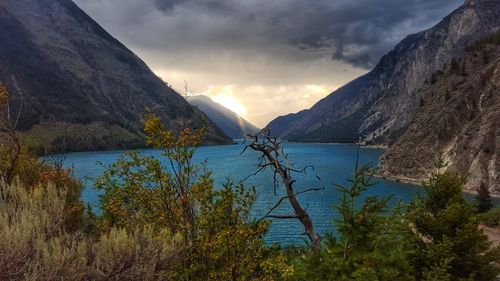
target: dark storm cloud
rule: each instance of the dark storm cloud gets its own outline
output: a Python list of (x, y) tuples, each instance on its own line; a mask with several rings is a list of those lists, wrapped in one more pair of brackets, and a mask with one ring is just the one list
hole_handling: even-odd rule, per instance
[(367, 72), (380, 58), (408, 34), (420, 31), (433, 25), (461, 4), (463, 0), (73, 0), (106, 29), (136, 53), (161, 77), (175, 87), (183, 88), (187, 80), (193, 92), (206, 94), (212, 97), (223, 96), (236, 98), (244, 104), (247, 110), (247, 119), (263, 127), (273, 118), (310, 107), (338, 87)]
[(187, 1), (185, 0), (154, 0), (154, 4), (155, 4), (157, 8), (163, 11), (172, 11), (177, 4)]
[(298, 46), (303, 50), (313, 50), (319, 48), (330, 47), (334, 49), (332, 58), (346, 61), (357, 67), (371, 68), (383, 54), (393, 47), (405, 34), (417, 31), (432, 23), (459, 5), (460, 1), (454, 0), (443, 0), (439, 1), (431, 0), (408, 1), (392, 0), (375, 1), (369, 0), (362, 0), (358, 1), (314, 1), (307, 10), (308, 14), (303, 14), (299, 17), (293, 14), (288, 15), (289, 18), (295, 17), (294, 22), (298, 22), (296, 30), (301, 30), (296, 36), (291, 38), (290, 42)]
[[(332, 59), (346, 62), (356, 67), (372, 68), (379, 58), (409, 33), (418, 31), (435, 23), (452, 10), (461, 4), (464, 0), (284, 0), (75, 0), (82, 5), (92, 5), (97, 9), (101, 6), (113, 7), (109, 3), (123, 7), (131, 7), (130, 12), (121, 14), (109, 10), (108, 17), (123, 17), (122, 21), (151, 23), (167, 21), (160, 31), (145, 27), (140, 33), (143, 44), (162, 45), (161, 40), (170, 41), (175, 39), (189, 48), (210, 45), (218, 49), (231, 48), (275, 49), (288, 45), (304, 52), (324, 54), (328, 52)], [(148, 5), (159, 13), (147, 13), (143, 11)], [(118, 33), (127, 33), (119, 30)]]
[(202, 9), (206, 12), (208, 11), (216, 13), (223, 13), (231, 10), (231, 4), (235, 1), (219, 0), (203, 0), (199, 1), (187, 0), (153, 0), (157, 8), (165, 12), (172, 12), (176, 6), (183, 5), (187, 6), (189, 8), (193, 8)]
[[(226, 39), (239, 39), (238, 31), (245, 32), (246, 36), (254, 36), (261, 37), (261, 43), (270, 45), (287, 43), (305, 52), (313, 52), (329, 50), (333, 59), (345, 61), (357, 67), (371, 68), (385, 52), (389, 50), (408, 33), (417, 31), (434, 23), (453, 9), (461, 4), (462, 0), (339, 0), (280, 0), (268, 1), (228, 0), (154, 0), (157, 7), (170, 13), (178, 9), (195, 17), (202, 15), (211, 17), (217, 22), (221, 16), (230, 20), (226, 23), (236, 25), (226, 35)], [(267, 28), (261, 29), (266, 24)]]

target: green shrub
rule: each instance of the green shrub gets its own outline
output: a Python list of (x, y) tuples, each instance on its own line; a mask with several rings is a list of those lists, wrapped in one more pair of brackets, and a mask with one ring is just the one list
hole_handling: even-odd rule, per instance
[(411, 233), (410, 229), (405, 221), (401, 208), (388, 208), (390, 197), (380, 198), (373, 196), (368, 197), (362, 202), (359, 197), (371, 185), (369, 176), (365, 176), (366, 170), (357, 171), (355, 178), (349, 187), (337, 187), (342, 198), (336, 208), (340, 216), (335, 222), (336, 229), (339, 234), (327, 236), (320, 250), (300, 250), (298, 255), (292, 259), (293, 270), (286, 268), (283, 274), (287, 280), (405, 280), (414, 280), (412, 276), (412, 268), (409, 258), (411, 248), (408, 237)]
[(37, 189), (40, 185), (44, 186), (50, 184), (57, 188), (66, 188), (65, 195), (67, 196), (64, 207), (64, 222), (65, 226), (68, 231), (74, 231), (80, 228), (83, 222), (83, 218), (84, 206), (80, 200), (80, 197), (83, 185), (71, 176), (72, 170), (63, 168), (62, 165), (52, 165), (38, 158), (22, 141), (16, 129), (15, 121), (13, 121), (12, 113), (13, 109), (10, 107), (9, 102), (8, 94), (4, 85), (0, 82), (0, 180), (10, 184), (16, 181), (27, 189)]
[(41, 254), (48, 251), (53, 247), (54, 239), (60, 239), (63, 235), (63, 228), (65, 195), (63, 191), (55, 189), (51, 186), (35, 189), (31, 193), (18, 183), (10, 185), (1, 182), (0, 187), (1, 196), (0, 207), (0, 241), (0, 279), (4, 280), (21, 279), (28, 271), (32, 271), (38, 262)]
[(500, 225), (500, 207), (496, 207), (494, 208), (489, 210), (488, 212), (481, 214), (478, 215), (480, 222), (481, 222), (488, 226), (496, 226)]

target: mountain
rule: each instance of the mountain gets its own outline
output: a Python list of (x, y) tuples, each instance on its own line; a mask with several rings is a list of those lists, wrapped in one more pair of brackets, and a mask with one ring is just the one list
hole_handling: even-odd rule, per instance
[(190, 105), (151, 71), (142, 60), (109, 34), (70, 0), (0, 0), (0, 81), (6, 85), (10, 95), (11, 108), (15, 109), (22, 108), (18, 128), (31, 143), (37, 146), (43, 146), (49, 151), (64, 142), (68, 150), (83, 150), (125, 148), (143, 145), (143, 139), (141, 119), (146, 109), (159, 115), (171, 129), (177, 130), (184, 126), (196, 128), (205, 125), (207, 134), (205, 142), (222, 144), (233, 142), (201, 112)]
[(312, 108), (295, 114), (279, 117), (268, 124), (272, 132), (278, 136), (293, 141), (318, 142), (354, 142), (360, 137), (369, 144), (390, 144), (405, 132), (417, 109), (422, 93), (420, 89), (436, 78), (432, 76), (436, 71), (449, 69), (452, 59), (461, 57), (470, 44), (498, 30), (500, 26), (500, 0), (467, 0), (464, 5), (454, 11), (435, 26), (422, 32), (408, 36), (391, 51), (383, 57), (374, 69), (367, 74), (349, 83), (315, 104)]
[(425, 86), (421, 93), (419, 104), (414, 117), (405, 133), (386, 151), (381, 159), (380, 174), (393, 177), (416, 180), (423, 180), (427, 178), (432, 170), (437, 155), (442, 151), (449, 165), (448, 168), (469, 176), (467, 187), (471, 189), (476, 189), (483, 183), (489, 186), (491, 192), (500, 193), (500, 36), (500, 32), (496, 36), (476, 46), (467, 52), (462, 59), (453, 61), (449, 70), (437, 73), (433, 82)]
[(234, 139), (242, 138), (248, 133), (255, 134), (261, 130), (234, 112), (223, 106), (215, 102), (208, 97), (203, 95), (197, 95), (188, 97), (188, 102), (192, 105), (197, 107), (208, 116), (210, 120), (214, 122), (223, 132), (229, 136)]

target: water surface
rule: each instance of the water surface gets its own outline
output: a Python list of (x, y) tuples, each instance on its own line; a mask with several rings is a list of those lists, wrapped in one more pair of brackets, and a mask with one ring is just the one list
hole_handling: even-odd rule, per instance
[[(311, 215), (315, 227), (320, 234), (333, 230), (333, 220), (335, 216), (334, 204), (338, 203), (339, 193), (335, 188), (335, 184), (348, 185), (348, 179), (352, 178), (356, 162), (357, 146), (347, 144), (313, 144), (289, 143), (284, 147), (290, 158), (299, 167), (310, 165), (314, 166), (316, 172), (310, 171), (306, 174), (296, 174), (296, 191), (313, 187), (324, 187), (323, 191), (306, 193), (300, 196), (299, 200)], [(248, 150), (241, 156), (243, 144), (233, 145), (202, 147), (197, 150), (194, 157), (196, 162), (208, 161), (208, 167), (212, 172), (217, 186), (221, 186), (230, 177), (236, 182), (241, 181), (256, 171), (258, 153)], [(65, 165), (74, 167), (74, 175), (85, 183), (85, 188), (81, 198), (86, 202), (97, 204), (99, 193), (92, 188), (92, 181), (103, 173), (103, 167), (96, 162), (106, 165), (112, 164), (124, 151), (106, 151), (102, 152), (69, 153)], [(273, 191), (273, 174), (269, 171), (248, 178), (244, 185), (256, 187), (258, 197), (253, 212), (254, 217), (261, 217), (270, 207), (274, 205), (283, 193), (281, 186), (277, 197)], [(303, 243), (305, 236), (301, 235), (303, 228), (296, 220), (275, 220), (266, 236), (266, 241), (270, 243), (277, 242), (285, 245)], [(376, 179), (374, 184), (365, 195), (376, 195), (383, 196), (394, 195), (393, 204), (400, 200), (407, 202), (423, 189), (416, 186)], [(361, 148), (359, 160), (360, 165), (376, 165), (383, 151), (378, 149)], [(291, 208), (286, 203), (281, 208), (277, 210), (276, 214), (291, 214)], [(159, 151), (148, 149), (138, 151), (146, 155), (152, 155), (160, 157)], [(320, 177), (321, 181), (317, 181), (316, 174)]]

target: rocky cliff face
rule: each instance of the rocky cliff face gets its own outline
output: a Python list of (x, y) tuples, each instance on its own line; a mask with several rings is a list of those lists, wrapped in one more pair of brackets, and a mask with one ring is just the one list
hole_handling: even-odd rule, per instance
[(385, 175), (418, 180), (426, 180), (433, 169), (433, 164), (438, 154), (442, 152), (446, 158), (450, 169), (469, 176), (468, 188), (474, 190), (483, 182), (490, 188), (491, 192), (500, 193), (500, 33), (495, 44), (483, 44), (466, 53), (462, 59), (454, 61), (449, 69), (445, 72), (436, 74), (433, 80), (423, 88), (415, 115), (407, 131), (386, 151), (381, 160), (381, 173)]
[(464, 5), (453, 12), (433, 28), (407, 37), (390, 52), (382, 58), (374, 70), (337, 90), (307, 110), (275, 119), (269, 125), (272, 131), (279, 136), (293, 141), (352, 142), (361, 137), (368, 143), (379, 144), (390, 144), (406, 130), (416, 111), (424, 83), (433, 79), (432, 74), (448, 68), (452, 60), (461, 56), (467, 46), (485, 36), (497, 31), (500, 27), (500, 0), (468, 0)]
[(71, 150), (118, 148), (142, 145), (141, 118), (145, 110), (149, 109), (162, 117), (169, 127), (177, 129), (183, 126), (198, 127), (203, 125), (207, 127), (207, 143), (229, 143), (230, 139), (221, 131), (202, 113), (191, 106), (173, 90), (168, 87), (134, 54), (104, 30), (70, 0), (0, 0), (0, 81), (6, 84), (11, 96), (12, 108), (19, 108), (22, 103), (22, 111), (19, 127), (27, 136), (38, 135), (48, 147), (61, 141), (61, 132), (69, 133), (66, 140)]
[(261, 130), (234, 112), (223, 106), (213, 101), (209, 97), (202, 95), (197, 95), (188, 97), (188, 102), (197, 107), (208, 116), (210, 120), (214, 122), (225, 134), (234, 139), (239, 139), (244, 138), (248, 134), (256, 134)]

